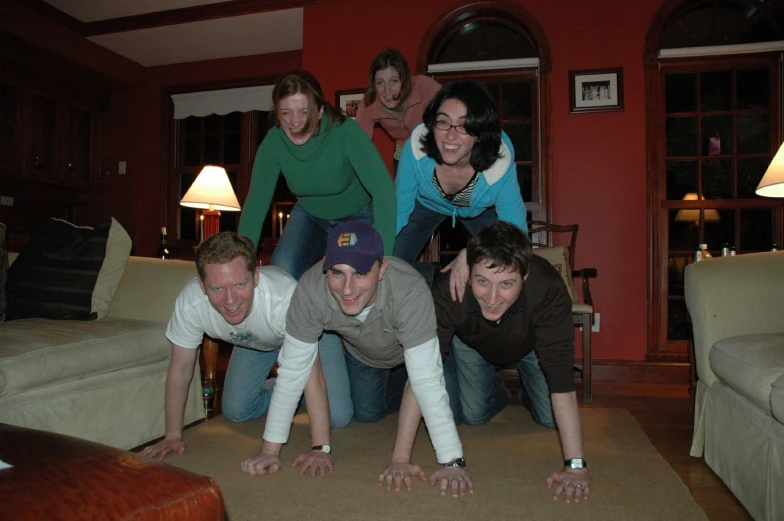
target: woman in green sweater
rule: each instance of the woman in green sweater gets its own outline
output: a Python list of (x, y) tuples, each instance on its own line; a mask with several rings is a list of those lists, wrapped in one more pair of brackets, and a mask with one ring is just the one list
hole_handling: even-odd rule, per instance
[(272, 93), (273, 103), (270, 119), (273, 126), (260, 145), (255, 158), (250, 189), (240, 220), (239, 233), (248, 237), (257, 245), (265, 214), (269, 208), (278, 177), (282, 172), (291, 191), (298, 198), (271, 259), (271, 264), (280, 267), (297, 279), (324, 255), (327, 237), (332, 227), (343, 221), (362, 220), (373, 224), (384, 240), (385, 254), (391, 255), (394, 247), (396, 210), (396, 198), (394, 184), (375, 146), (357, 124), (324, 99), (320, 85), (314, 76), (304, 70), (287, 73), (276, 85)]
[[(272, 94), (273, 106), (270, 117), (272, 127), (258, 148), (252, 173), (251, 185), (240, 219), (239, 234), (248, 236), (257, 247), (264, 218), (269, 208), (279, 175), (283, 174), (291, 191), (298, 198), (271, 259), (271, 264), (279, 267), (297, 279), (324, 256), (328, 234), (332, 228), (343, 221), (360, 220), (373, 224), (383, 238), (385, 255), (391, 255), (394, 248), (396, 209), (395, 186), (374, 144), (353, 120), (348, 119), (336, 108), (325, 100), (319, 83), (313, 75), (305, 71), (293, 71), (283, 76), (275, 86)], [(347, 373), (340, 337), (325, 333), (319, 341), (319, 359), (326, 382), (332, 428), (345, 427), (354, 416)]]

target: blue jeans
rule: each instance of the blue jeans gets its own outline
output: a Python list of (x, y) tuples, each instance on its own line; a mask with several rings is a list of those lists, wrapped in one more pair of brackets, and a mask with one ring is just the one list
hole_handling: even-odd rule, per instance
[[(497, 371), (496, 366), (483, 358), (481, 354), (454, 335), (450, 351), (444, 363), (444, 373), (451, 406), (456, 423), (463, 422), (470, 425), (484, 425), (507, 405), (508, 398), (507, 391), (503, 384), (503, 378)], [(529, 408), (535, 421), (543, 426), (554, 429), (555, 424), (549, 389), (540, 367), (536, 353), (532, 351), (517, 362), (516, 366), (529, 400)]]
[(407, 374), (404, 364), (392, 369), (380, 369), (369, 366), (358, 360), (349, 353), (346, 353), (346, 361), (351, 391), (351, 396), (354, 406), (354, 417), (359, 422), (366, 423), (378, 421), (390, 414), (399, 410), (407, 378)]
[[(397, 236), (393, 255), (408, 262), (414, 266), (431, 286), (435, 275), (435, 267), (430, 263), (415, 262), (417, 258), (435, 231), (445, 219), (450, 218), (450, 216), (428, 209), (417, 201), (409, 218), (407, 225), (401, 229)], [(477, 217), (469, 219), (458, 218), (462, 225), (468, 230), (471, 235), (475, 234), (488, 225), (497, 221), (497, 215), (494, 206), (486, 210)]]
[[(224, 384), (222, 399), (222, 410), (225, 417), (231, 421), (244, 421), (267, 415), (273, 391), (271, 382), (264, 385), (277, 360), (280, 349), (269, 351), (260, 351), (239, 346), (234, 346)], [(323, 335), (319, 343), (319, 358), (326, 383), (331, 425), (334, 429), (345, 427), (352, 420), (353, 408), (348, 388), (348, 379), (341, 341), (337, 334)]]
[[(298, 202), (293, 208), (282, 235), (271, 258), (271, 265), (281, 268), (297, 280), (325, 255), (326, 243), (330, 230), (342, 222), (356, 220), (373, 224), (372, 202), (355, 214), (341, 219), (329, 220), (315, 217), (304, 210)], [(319, 343), (319, 352), (327, 387), (332, 427), (343, 427), (350, 422), (353, 412), (348, 375), (345, 362), (340, 338), (334, 333), (323, 333)]]

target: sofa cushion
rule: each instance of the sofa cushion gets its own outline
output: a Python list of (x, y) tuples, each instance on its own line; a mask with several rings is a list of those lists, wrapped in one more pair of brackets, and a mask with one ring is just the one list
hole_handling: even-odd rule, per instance
[(749, 335), (728, 338), (715, 343), (710, 352), (710, 366), (718, 378), (725, 384), (754, 403), (768, 414), (772, 414), (771, 401), (772, 384), (784, 375), (784, 333), (771, 334)]
[(28, 245), (20, 254), (9, 270), (7, 319), (39, 317), (43, 318), (84, 320), (101, 318), (107, 314), (111, 299), (120, 281), (131, 246), (130, 237), (114, 219), (96, 228), (80, 227), (59, 219), (51, 219), (32, 236)]
[(771, 394), (771, 408), (773, 416), (781, 423), (784, 424), (784, 375), (782, 375), (773, 382)]
[(75, 380), (134, 366), (167, 359), (171, 352), (170, 342), (165, 337), (166, 324), (162, 323), (108, 317), (100, 321), (59, 321), (37, 318), (25, 319), (4, 323), (0, 328), (0, 389), (0, 396), (5, 396), (51, 385)]

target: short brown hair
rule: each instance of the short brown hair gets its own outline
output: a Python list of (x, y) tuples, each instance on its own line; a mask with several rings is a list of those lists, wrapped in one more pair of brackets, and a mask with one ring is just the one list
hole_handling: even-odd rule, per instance
[(481, 230), (470, 238), (467, 245), (467, 263), (471, 273), (474, 266), (479, 263), (490, 263), (488, 267), (493, 269), (498, 268), (502, 270), (513, 269), (519, 272), (522, 278), (528, 274), (531, 259), (533, 254), (531, 241), (521, 229), (507, 222), (501, 221), (496, 221)]
[(205, 269), (207, 264), (225, 264), (230, 262), (239, 257), (243, 257), (248, 271), (252, 273), (256, 271), (256, 250), (251, 240), (234, 232), (222, 232), (212, 236), (203, 242), (198, 249), (195, 259), (196, 267), (199, 278), (203, 281), (205, 278)]
[(306, 134), (315, 130), (314, 134), (318, 134), (319, 110), (324, 108), (324, 115), (329, 118), (329, 123), (336, 122), (341, 125), (345, 120), (345, 116), (341, 111), (325, 100), (322, 89), (317, 79), (310, 72), (302, 70), (296, 70), (285, 73), (273, 88), (272, 97), (273, 106), (269, 114), (270, 125), (280, 126), (279, 112), (280, 108), (280, 101), (287, 97), (298, 93), (304, 95), (308, 101), (308, 121), (301, 133)]
[(368, 79), (364, 101), (365, 107), (371, 104), (376, 100), (375, 75), (378, 71), (388, 68), (393, 68), (398, 72), (401, 84), (399, 99), (401, 106), (408, 98), (412, 89), (412, 84), (409, 67), (407, 62), (400, 51), (394, 48), (390, 48), (382, 51), (377, 55), (372, 62), (369, 70)]

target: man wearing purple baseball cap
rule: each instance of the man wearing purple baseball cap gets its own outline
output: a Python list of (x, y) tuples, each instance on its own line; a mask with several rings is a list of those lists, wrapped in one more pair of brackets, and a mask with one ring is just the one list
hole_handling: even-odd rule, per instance
[[(391, 459), (379, 477), (379, 483), (398, 492), (403, 484), (410, 491), (412, 478), (427, 480), (421, 468), (410, 461), (414, 438), (407, 433), (415, 432), (420, 419), (424, 417), (438, 461), (444, 465), (430, 477), (431, 487), (439, 482), (442, 495), (450, 488), (454, 498), (473, 491), (473, 484), (467, 470), (444, 382), (434, 306), (429, 286), (411, 265), (393, 257), (384, 258), (382, 239), (371, 225), (356, 220), (336, 225), (329, 234), (324, 261), (314, 266), (303, 275), (291, 299), (283, 345), (278, 360), (278, 378), (269, 411), (261, 451), (242, 465), (246, 472), (257, 475), (276, 472), (280, 467), (279, 455), (283, 443), (287, 443), (294, 413), (318, 354), (318, 339), (325, 330), (337, 332), (344, 340), (355, 419), (360, 422), (374, 422), (400, 409), (398, 433)], [(333, 470), (329, 434), (329, 415), (326, 396), (323, 392), (320, 404), (308, 403), (313, 443), (302, 472), (311, 469), (311, 476)]]

